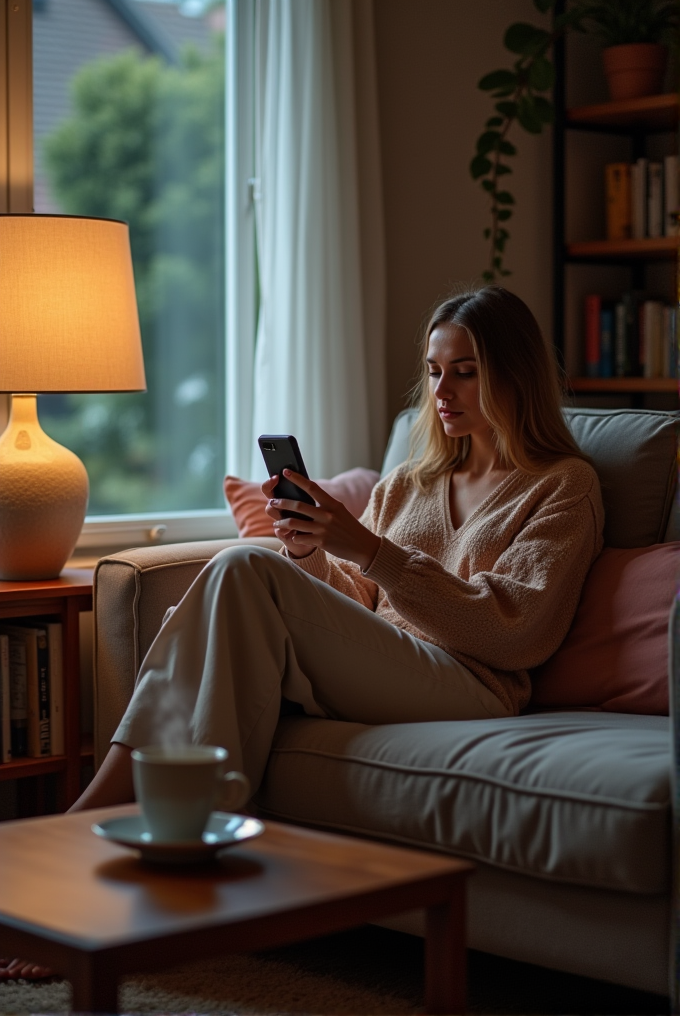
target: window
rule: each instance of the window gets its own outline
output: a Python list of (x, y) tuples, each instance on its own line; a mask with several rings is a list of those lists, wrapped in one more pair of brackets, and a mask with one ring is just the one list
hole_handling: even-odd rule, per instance
[[(33, 0), (34, 211), (104, 216), (129, 221), (148, 388), (147, 394), (41, 395), (38, 406), (43, 429), (82, 458), (90, 478), (89, 520), (108, 517), (112, 533), (129, 516), (182, 520), (182, 538), (198, 535), (226, 535), (222, 480), (225, 469), (225, 371), (224, 60), (225, 10), (221, 0)], [(205, 528), (205, 517), (221, 516), (218, 531)], [(187, 516), (204, 520), (203, 528), (187, 528)]]

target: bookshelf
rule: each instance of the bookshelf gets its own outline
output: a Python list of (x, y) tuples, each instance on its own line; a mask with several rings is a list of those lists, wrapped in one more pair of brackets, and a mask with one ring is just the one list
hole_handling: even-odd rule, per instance
[(91, 740), (82, 740), (80, 730), (80, 664), (79, 627), (80, 613), (92, 610), (93, 569), (65, 569), (57, 579), (30, 582), (26, 581), (0, 581), (0, 620), (6, 621), (15, 618), (32, 618), (43, 621), (47, 619), (62, 622), (64, 692), (65, 754), (38, 758), (20, 757), (0, 765), (0, 781), (57, 775), (57, 807), (62, 811), (69, 807), (80, 795), (80, 773), (82, 765), (93, 761), (93, 749)]
[[(570, 372), (569, 387), (583, 402), (590, 395), (629, 396), (631, 406), (643, 407), (647, 395), (662, 396), (669, 408), (678, 408), (678, 383), (672, 378), (617, 377), (601, 378), (574, 376), (574, 363), (581, 359), (585, 341), (584, 312), (580, 302), (589, 284), (592, 292), (599, 292), (605, 274), (615, 269), (626, 274), (627, 281), (621, 288), (657, 293), (661, 288), (668, 303), (676, 300), (677, 286), (668, 281), (675, 265), (677, 278), (678, 237), (611, 240), (599, 238), (578, 240), (568, 234), (575, 220), (569, 201), (584, 199), (583, 190), (593, 190), (581, 177), (579, 189), (567, 175), (567, 158), (574, 151), (573, 134), (612, 135), (620, 153), (625, 144), (628, 154), (622, 161), (633, 161), (648, 154), (648, 144), (668, 144), (668, 140), (655, 141), (654, 136), (677, 132), (680, 120), (680, 97), (676, 92), (623, 101), (613, 101), (567, 107), (565, 39), (560, 39), (555, 47), (556, 82), (554, 93), (556, 114), (553, 138), (553, 177), (555, 199), (553, 203), (553, 280), (554, 302), (553, 336), (560, 358)], [(598, 188), (604, 212), (603, 172), (592, 177), (592, 187)], [(587, 149), (603, 143), (587, 139), (581, 144)], [(592, 209), (594, 194), (586, 193), (585, 204)], [(664, 286), (659, 285), (660, 272), (666, 273)], [(604, 161), (621, 161), (620, 154)], [(677, 152), (677, 137), (673, 148)]]

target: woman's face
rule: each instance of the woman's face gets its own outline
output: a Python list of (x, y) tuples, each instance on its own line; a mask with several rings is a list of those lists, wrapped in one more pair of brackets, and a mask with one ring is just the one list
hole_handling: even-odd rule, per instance
[(450, 324), (443, 324), (433, 329), (428, 342), (427, 362), (429, 369), (430, 387), (445, 434), (450, 437), (460, 437), (487, 434), (491, 428), (481, 412), (479, 404), (479, 384), (478, 367), (473, 347), (467, 332), (463, 328)]

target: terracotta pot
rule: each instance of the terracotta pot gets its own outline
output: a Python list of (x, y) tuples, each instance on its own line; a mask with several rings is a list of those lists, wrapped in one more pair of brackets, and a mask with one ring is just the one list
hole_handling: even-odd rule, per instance
[(603, 49), (603, 61), (611, 99), (616, 100), (632, 99), (661, 93), (663, 89), (668, 51), (665, 45), (650, 43), (638, 43), (613, 46)]

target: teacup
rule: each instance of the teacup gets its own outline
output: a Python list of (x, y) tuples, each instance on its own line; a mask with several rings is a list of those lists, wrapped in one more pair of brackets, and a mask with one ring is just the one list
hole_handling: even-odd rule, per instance
[(200, 839), (213, 809), (218, 801), (229, 810), (236, 810), (244, 804), (250, 795), (250, 787), (246, 776), (238, 771), (225, 772), (229, 752), (222, 747), (208, 746), (166, 747), (149, 746), (132, 750), (133, 778), (136, 798), (140, 805), (152, 839), (161, 842), (191, 841)]

